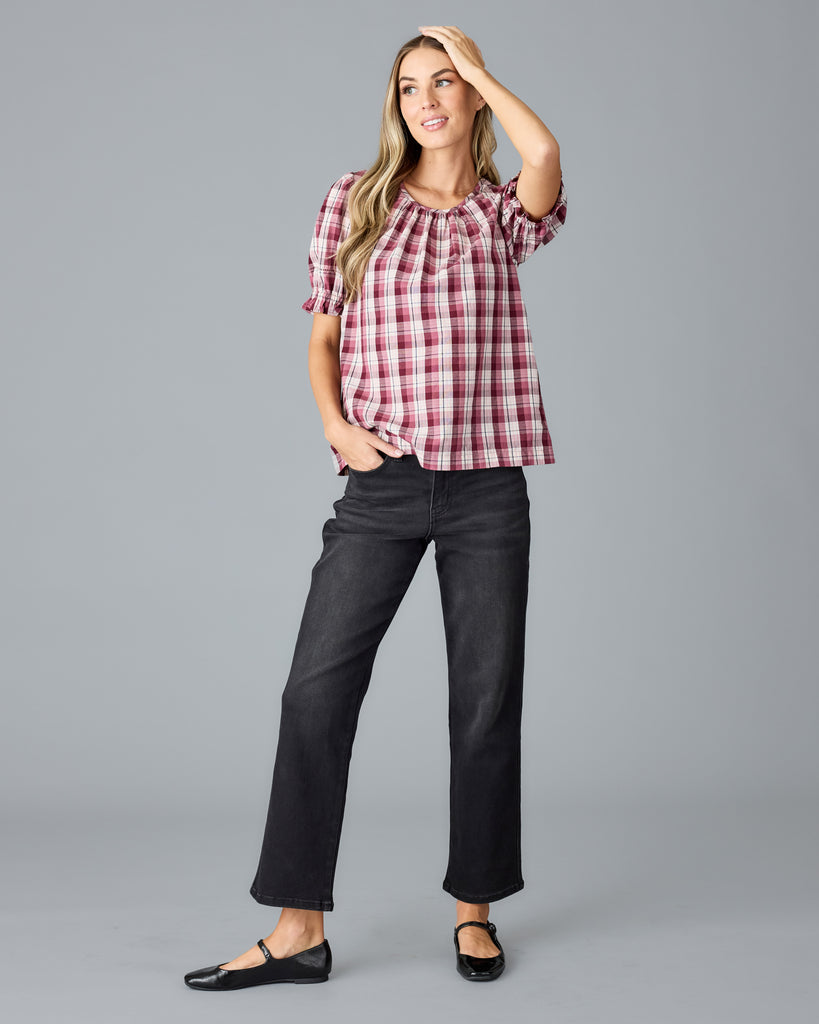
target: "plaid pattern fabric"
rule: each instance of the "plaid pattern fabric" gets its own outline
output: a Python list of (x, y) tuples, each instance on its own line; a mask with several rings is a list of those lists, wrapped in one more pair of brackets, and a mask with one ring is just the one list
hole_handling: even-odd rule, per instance
[[(543, 406), (538, 372), (516, 268), (540, 246), (552, 240), (566, 219), (566, 196), (563, 180), (554, 207), (540, 222), (529, 218), (515, 193), (519, 173), (502, 186), (483, 178), (463, 201), (449, 210), (435, 210), (416, 202), (402, 186), (367, 267), (360, 296), (344, 307), (343, 283), (334, 263), (336, 249), (350, 229), (345, 205), (350, 188), (366, 171), (343, 174), (328, 190), (318, 215), (308, 257), (311, 292), (302, 309), (342, 316), (340, 356), (342, 410), (345, 418), (417, 457), (425, 469), (447, 470), (553, 463), (555, 458)], [(336, 474), (348, 475), (347, 463), (330, 444)]]

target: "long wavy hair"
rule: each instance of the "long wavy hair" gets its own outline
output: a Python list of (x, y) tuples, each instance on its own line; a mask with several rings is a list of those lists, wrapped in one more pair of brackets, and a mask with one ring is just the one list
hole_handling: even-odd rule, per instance
[[(417, 48), (430, 47), (446, 53), (446, 49), (440, 41), (430, 36), (418, 35), (404, 44), (397, 53), (390, 75), (383, 106), (378, 156), (374, 163), (350, 189), (348, 200), (349, 234), (339, 247), (336, 256), (336, 265), (344, 282), (344, 305), (359, 297), (366, 267), (391, 211), (402, 182), (416, 166), (423, 148), (412, 136), (400, 110), (398, 78), (401, 63), (406, 54)], [(497, 144), (492, 121), (492, 112), (487, 103), (476, 112), (472, 128), (471, 152), (478, 177), (500, 185), (500, 175), (492, 159)]]

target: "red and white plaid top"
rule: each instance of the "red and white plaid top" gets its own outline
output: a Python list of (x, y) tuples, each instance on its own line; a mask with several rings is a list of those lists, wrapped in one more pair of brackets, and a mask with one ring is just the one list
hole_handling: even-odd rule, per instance
[[(301, 306), (305, 311), (341, 315), (340, 367), (342, 411), (348, 422), (362, 426), (407, 453), (414, 453), (424, 468), (446, 470), (551, 463), (555, 461), (541, 394), (539, 377), (516, 267), (553, 238), (567, 217), (564, 181), (552, 210), (539, 222), (528, 217), (515, 193), (519, 173), (502, 186), (483, 178), (463, 201), (448, 210), (436, 210), (418, 203), (402, 185), (370, 260), (358, 299), (343, 306), (343, 281), (333, 261), (338, 246), (350, 229), (345, 203), (350, 189), (364, 172), (348, 172), (331, 185), (318, 215), (308, 257), (311, 295)], [(348, 475), (347, 463), (330, 444), (336, 475)]]

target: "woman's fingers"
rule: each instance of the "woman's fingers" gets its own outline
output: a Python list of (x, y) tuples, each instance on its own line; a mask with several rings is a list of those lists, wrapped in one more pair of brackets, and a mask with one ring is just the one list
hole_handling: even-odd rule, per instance
[(364, 444), (346, 445), (342, 448), (337, 445), (333, 445), (344, 460), (356, 470), (364, 470), (376, 468), (383, 459), (373, 464), (371, 452), (378, 451), (384, 456), (388, 455), (396, 457), (403, 455), (403, 450), (391, 444), (365, 428), (351, 424), (352, 430), (351, 435), (364, 434)]
[(455, 26), (419, 26), (419, 31), (423, 34), (438, 39), (444, 46), (460, 76), (469, 82), (473, 71), (485, 70), (485, 61), (482, 53), (476, 43), (461, 30)]

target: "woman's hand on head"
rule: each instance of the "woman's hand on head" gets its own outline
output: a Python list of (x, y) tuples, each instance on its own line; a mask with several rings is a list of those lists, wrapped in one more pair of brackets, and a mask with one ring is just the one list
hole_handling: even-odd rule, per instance
[(379, 437), (373, 432), (357, 425), (344, 421), (338, 421), (325, 435), (328, 440), (352, 469), (359, 471), (367, 471), (377, 468), (383, 460), (375, 452), (380, 451), (386, 455), (401, 456), (403, 451)]
[(444, 47), (460, 77), (469, 83), (476, 72), (485, 70), (485, 63), (482, 53), (475, 42), (456, 26), (419, 26), (420, 33), (437, 39)]

